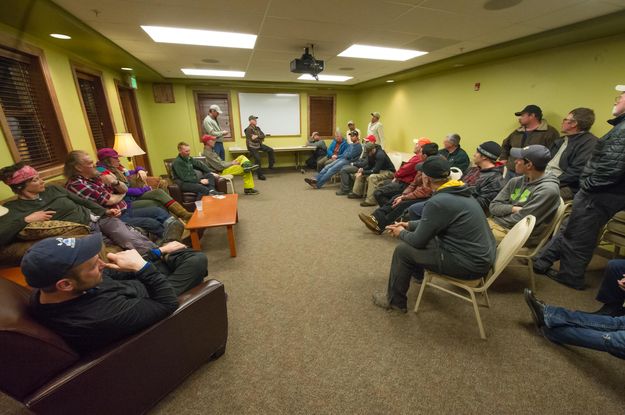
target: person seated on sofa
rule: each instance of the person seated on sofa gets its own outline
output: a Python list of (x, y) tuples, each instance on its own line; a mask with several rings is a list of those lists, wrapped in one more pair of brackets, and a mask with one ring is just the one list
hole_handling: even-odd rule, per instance
[(83, 151), (78, 150), (68, 153), (64, 167), (64, 174), (68, 180), (65, 185), (66, 189), (82, 198), (90, 200), (103, 206), (119, 209), (122, 214), (118, 217), (125, 223), (142, 228), (161, 239), (177, 240), (181, 237), (184, 227), (179, 221), (162, 208), (154, 207), (133, 208), (131, 202), (124, 201), (127, 189), (125, 184), (112, 175), (100, 175), (91, 156)]
[[(215, 189), (215, 176), (206, 165), (190, 156), (191, 150), (189, 144), (185, 142), (179, 142), (177, 148), (179, 153), (172, 163), (171, 168), (174, 176), (180, 187), (183, 192), (192, 192), (197, 194), (197, 201), (201, 200), (203, 196), (210, 195), (218, 195), (223, 194)], [(197, 169), (203, 173), (202, 177), (198, 178), (196, 171)]]
[[(405, 210), (416, 203), (422, 202), (430, 198), (432, 192), (421, 171), (417, 170), (420, 163), (415, 166), (415, 176), (410, 184), (399, 194), (395, 196), (371, 214), (367, 214), (363, 212), (359, 213), (359, 218), (365, 225), (369, 229), (375, 233), (381, 234), (387, 226), (391, 224), (401, 217)], [(421, 160), (425, 161), (430, 157), (438, 157), (438, 145), (435, 143), (424, 144), (421, 150)]]
[(102, 234), (96, 233), (85, 237), (73, 238), (48, 238), (38, 242), (26, 252), (21, 264), (21, 270), (29, 286), (37, 289), (32, 293), (29, 311), (38, 322), (60, 335), (66, 342), (80, 354), (84, 354), (136, 333), (163, 319), (174, 312), (178, 306), (177, 296), (202, 282), (207, 273), (207, 259), (205, 254), (191, 250), (179, 242), (170, 242), (141, 256), (136, 250), (131, 250), (106, 254), (110, 263), (104, 263), (99, 256), (102, 246)]
[(139, 233), (131, 230), (117, 217), (121, 214), (117, 208), (105, 208), (92, 201), (81, 198), (61, 187), (52, 185), (46, 187), (37, 170), (21, 162), (14, 165), (5, 167), (0, 170), (0, 177), (12, 190), (17, 195), (17, 199), (6, 202), (5, 206), (9, 211), (0, 218), (0, 247), (17, 241), (19, 233), (31, 224), (51, 223), (49, 221), (63, 221), (57, 225), (84, 225), (87, 232), (101, 232), (113, 243), (124, 249), (134, 249), (143, 254), (158, 246)]
[(304, 178), (305, 182), (315, 189), (321, 188), (332, 176), (340, 171), (342, 167), (354, 162), (358, 160), (362, 152), (362, 146), (359, 138), (358, 131), (355, 130), (348, 133), (349, 134), (350, 142), (346, 150), (334, 161), (326, 165), (315, 178)]
[(206, 159), (206, 163), (210, 170), (221, 175), (230, 174), (243, 177), (244, 189), (244, 193), (248, 195), (256, 195), (260, 193), (254, 187), (254, 180), (252, 174), (253, 171), (258, 169), (259, 165), (252, 165), (248, 158), (242, 155), (233, 160), (228, 162), (221, 159), (219, 155), (214, 149), (216, 142), (216, 136), (205, 135), (200, 139), (204, 145), (204, 149), (202, 154)]
[(124, 200), (131, 201), (134, 208), (140, 208), (154, 206), (165, 208), (172, 214), (186, 222), (191, 219), (192, 213), (188, 211), (171, 197), (167, 192), (162, 189), (153, 189), (146, 183), (147, 173), (143, 167), (138, 167), (132, 170), (126, 169), (120, 162), (118, 152), (111, 148), (103, 148), (98, 150), (97, 155), (98, 161), (96, 165), (97, 170), (102, 174), (112, 174), (122, 183), (128, 188)]
[(315, 131), (307, 141), (306, 146), (315, 148), (310, 157), (305, 161), (305, 165), (310, 169), (315, 169), (319, 171), (323, 168), (322, 164), (323, 160), (327, 157), (327, 146), (325, 142), (321, 137), (318, 132)]

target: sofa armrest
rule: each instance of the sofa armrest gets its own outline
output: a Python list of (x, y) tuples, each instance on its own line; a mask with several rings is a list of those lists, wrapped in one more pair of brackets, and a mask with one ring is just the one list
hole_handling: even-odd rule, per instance
[(227, 321), (226, 298), (223, 284), (213, 279), (182, 295), (180, 299), (181, 304), (175, 313), (151, 327), (92, 356), (85, 356), (80, 362), (39, 389), (24, 401), (26, 406), (37, 413), (80, 413), (99, 414), (122, 413), (142, 413), (154, 405), (201, 365), (224, 352), (227, 339)]
[(167, 189), (171, 197), (177, 202), (181, 204), (184, 202), (183, 197), (182, 191), (178, 185), (176, 184), (170, 184)]
[(228, 181), (225, 179), (221, 177), (217, 178), (216, 177), (216, 181), (215, 186), (216, 190), (220, 192), (227, 193), (228, 187), (227, 189), (227, 185)]

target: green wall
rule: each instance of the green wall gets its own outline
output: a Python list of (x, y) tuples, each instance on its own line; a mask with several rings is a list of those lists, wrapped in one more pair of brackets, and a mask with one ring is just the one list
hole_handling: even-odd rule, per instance
[[(573, 44), (504, 60), (450, 70), (436, 75), (359, 91), (358, 100), (359, 115), (374, 111), (381, 111), (388, 148), (399, 151), (410, 151), (412, 147), (411, 138), (426, 136), (436, 140), (440, 145), (446, 133), (457, 132), (462, 136), (462, 145), (471, 155), (479, 143), (488, 140), (500, 142), (518, 125), (514, 112), (521, 110), (527, 104), (537, 104), (541, 107), (549, 123), (559, 130), (562, 120), (571, 109), (582, 106), (595, 109), (597, 121), (591, 131), (599, 137), (611, 127), (605, 121), (611, 117), (611, 111), (615, 96), (614, 85), (625, 83), (625, 53), (625, 35), (588, 42)], [(481, 83), (480, 91), (474, 91), (475, 82)], [(356, 119), (363, 126), (365, 117)]]

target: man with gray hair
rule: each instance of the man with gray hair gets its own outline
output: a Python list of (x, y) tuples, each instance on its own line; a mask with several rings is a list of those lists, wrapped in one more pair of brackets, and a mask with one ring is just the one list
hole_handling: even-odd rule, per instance
[(464, 175), (470, 164), (470, 161), (468, 155), (460, 146), (460, 136), (456, 133), (449, 133), (444, 140), (444, 149), (440, 150), (439, 154), (447, 159), (451, 168), (455, 167), (461, 170)]
[(216, 141), (215, 145), (214, 150), (219, 156), (223, 160), (225, 160), (225, 152), (223, 142), (223, 137), (230, 132), (222, 129), (219, 124), (218, 118), (222, 111), (218, 105), (211, 105), (209, 108), (208, 115), (204, 118), (203, 123), (203, 127), (206, 134), (216, 137)]

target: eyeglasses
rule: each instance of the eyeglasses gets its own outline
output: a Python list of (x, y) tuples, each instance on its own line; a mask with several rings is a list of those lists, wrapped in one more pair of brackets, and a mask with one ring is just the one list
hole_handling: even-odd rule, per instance
[(575, 122), (577, 121), (574, 119), (564, 118), (562, 121), (566, 123), (570, 123)]

